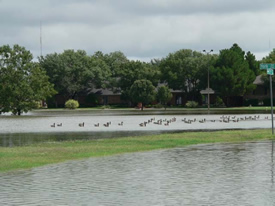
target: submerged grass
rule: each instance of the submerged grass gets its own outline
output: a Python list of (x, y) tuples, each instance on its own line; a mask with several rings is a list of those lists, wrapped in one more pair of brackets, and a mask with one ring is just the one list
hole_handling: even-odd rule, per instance
[(91, 157), (97, 157), (131, 152), (150, 151), (148, 150), (188, 146), (186, 145), (225, 142), (240, 142), (260, 140), (268, 139), (272, 139), (271, 131), (266, 129), (259, 130), (242, 130), (206, 132), (191, 132), (168, 134), (120, 138), (95, 140), (56, 142), (49, 142), (20, 147), (14, 147), (10, 148), (0, 147), (0, 172), (5, 172), (14, 170), (25, 169), (66, 161)]

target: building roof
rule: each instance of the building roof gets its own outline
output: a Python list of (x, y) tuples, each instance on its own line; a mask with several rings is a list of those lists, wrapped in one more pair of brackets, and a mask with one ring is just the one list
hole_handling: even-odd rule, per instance
[(216, 92), (214, 90), (210, 88), (206, 88), (205, 90), (201, 90), (200, 93), (203, 94), (213, 94)]
[(258, 85), (263, 85), (264, 83), (262, 79), (262, 75), (258, 75), (257, 77), (256, 75), (256, 78), (253, 83), (253, 84)]

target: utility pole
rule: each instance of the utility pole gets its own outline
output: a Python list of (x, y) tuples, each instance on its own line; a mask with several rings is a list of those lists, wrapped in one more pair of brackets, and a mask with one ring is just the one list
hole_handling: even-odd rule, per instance
[(42, 24), (40, 20), (40, 57), (42, 57)]
[[(209, 65), (208, 68), (208, 80), (207, 93), (208, 97), (207, 95), (208, 105), (208, 115), (210, 112), (210, 86), (209, 71)], [(211, 53), (212, 51), (213, 53), (213, 49), (212, 49), (208, 52), (205, 50), (202, 51), (207, 54), (207, 55)]]

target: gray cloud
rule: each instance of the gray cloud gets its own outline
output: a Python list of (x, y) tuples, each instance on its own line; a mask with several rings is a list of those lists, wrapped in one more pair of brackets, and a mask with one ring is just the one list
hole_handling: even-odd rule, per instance
[(39, 55), (40, 22), (42, 22), (43, 54), (61, 52), (65, 49), (83, 49), (91, 54), (98, 50), (108, 53), (118, 50), (122, 51), (130, 58), (150, 59), (156, 57), (165, 57), (168, 53), (184, 48), (189, 48), (194, 50), (213, 49), (217, 52), (222, 49), (231, 47), (233, 43), (237, 43), (245, 50), (257, 54), (259, 58), (268, 53), (269, 47), (275, 39), (272, 35), (275, 31), (273, 25), (275, 2), (271, 0), (181, 0), (66, 0), (55, 1), (51, 0), (38, 1), (34, 0), (0, 0), (0, 23), (1, 27), (0, 40), (0, 45), (7, 44), (20, 44), (32, 51), (35, 57)]

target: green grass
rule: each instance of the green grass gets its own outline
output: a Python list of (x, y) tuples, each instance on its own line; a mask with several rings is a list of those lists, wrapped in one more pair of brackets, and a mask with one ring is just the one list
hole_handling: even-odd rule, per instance
[[(108, 105), (109, 106), (104, 106), (100, 105), (100, 106), (85, 108), (78, 108), (74, 110), (70, 110), (63, 108), (57, 108), (41, 109), (33, 110), (36, 111), (46, 111), (44, 112), (51, 111), (83, 111), (88, 110), (86, 111), (92, 110), (90, 111), (97, 110), (104, 110), (102, 109), (109, 110), (126, 110), (133, 111), (138, 110), (135, 108), (123, 107)], [(253, 106), (251, 107), (234, 107), (220, 108), (210, 107), (210, 110), (213, 111), (241, 111), (263, 111), (263, 112), (272, 110), (270, 106)], [(173, 110), (192, 111), (207, 111), (208, 108), (206, 107), (190, 108), (174, 106), (175, 107), (167, 107), (167, 110)], [(157, 110), (164, 111), (164, 108), (146, 108), (146, 107), (143, 109), (148, 110)]]
[(206, 132), (192, 132), (182, 133), (166, 134), (134, 137), (81, 141), (53, 142), (43, 143), (20, 147), (14, 147), (10, 148), (0, 147), (0, 172), (4, 172), (22, 169), (27, 169), (44, 165), (62, 162), (69, 160), (81, 159), (91, 157), (96, 157), (126, 153), (131, 152), (149, 151), (150, 150), (188, 146), (186, 145), (225, 142), (241, 142), (267, 139), (271, 139), (272, 135), (270, 130), (265, 129), (263, 130), (244, 130), (228, 131)]

